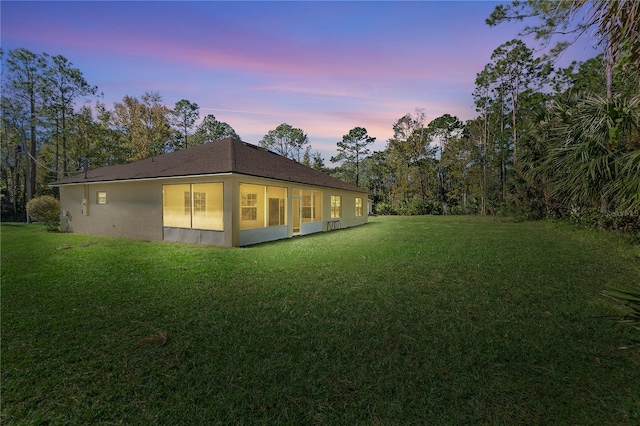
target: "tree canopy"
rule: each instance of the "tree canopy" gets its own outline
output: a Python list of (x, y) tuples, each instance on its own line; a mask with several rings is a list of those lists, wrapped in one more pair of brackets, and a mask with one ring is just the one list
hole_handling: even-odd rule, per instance
[(349, 168), (353, 168), (355, 177), (354, 181), (355, 185), (359, 185), (359, 170), (360, 164), (370, 152), (367, 146), (375, 142), (375, 137), (369, 136), (367, 130), (362, 127), (355, 127), (346, 134), (343, 137), (342, 141), (337, 142), (337, 148), (338, 154), (330, 159), (333, 162), (344, 162)]
[(295, 128), (287, 123), (283, 123), (276, 127), (276, 129), (270, 130), (259, 142), (261, 146), (281, 155), (292, 159), (298, 162), (302, 161), (303, 154), (306, 148), (309, 144), (309, 140), (307, 135), (301, 128)]

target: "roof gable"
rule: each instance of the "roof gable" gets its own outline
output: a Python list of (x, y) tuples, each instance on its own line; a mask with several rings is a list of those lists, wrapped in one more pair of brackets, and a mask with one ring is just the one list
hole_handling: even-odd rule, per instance
[(221, 140), (166, 154), (126, 164), (104, 167), (59, 180), (50, 185), (55, 186), (88, 183), (192, 176), (227, 173), (236, 173), (297, 183), (352, 191), (367, 192), (361, 188), (333, 177), (260, 147), (231, 138)]

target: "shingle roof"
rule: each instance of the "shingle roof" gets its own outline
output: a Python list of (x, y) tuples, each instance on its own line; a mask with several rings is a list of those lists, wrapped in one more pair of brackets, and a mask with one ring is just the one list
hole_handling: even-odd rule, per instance
[(352, 184), (343, 181), (260, 147), (231, 138), (225, 139), (162, 155), (126, 164), (99, 168), (54, 182), (50, 185), (55, 186), (75, 184), (176, 177), (229, 173), (236, 173), (291, 182), (366, 193), (367, 191)]

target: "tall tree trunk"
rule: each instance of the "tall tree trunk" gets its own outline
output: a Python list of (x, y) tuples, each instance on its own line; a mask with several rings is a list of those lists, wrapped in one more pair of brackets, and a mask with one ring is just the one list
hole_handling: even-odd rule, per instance
[(35, 98), (32, 96), (30, 100), (30, 147), (25, 149), (29, 149), (30, 154), (27, 160), (29, 164), (29, 184), (27, 190), (27, 202), (32, 199), (36, 191), (36, 167), (35, 159), (37, 154), (36, 137), (36, 111)]
[(55, 124), (56, 131), (55, 146), (55, 167), (57, 179), (61, 179), (64, 175), (60, 175), (59, 155), (60, 155), (59, 151), (60, 147), (59, 138), (59, 121), (57, 116), (56, 115)]
[(62, 145), (63, 167), (63, 176), (67, 176), (68, 168), (67, 144), (66, 120), (66, 116), (64, 104), (63, 103), (62, 116)]
[(512, 130), (513, 139), (514, 155), (514, 159), (513, 161), (515, 165), (517, 162), (517, 138), (516, 119), (517, 107), (519, 84), (519, 79), (520, 78), (516, 77), (515, 89), (512, 98), (512, 125), (513, 129)]

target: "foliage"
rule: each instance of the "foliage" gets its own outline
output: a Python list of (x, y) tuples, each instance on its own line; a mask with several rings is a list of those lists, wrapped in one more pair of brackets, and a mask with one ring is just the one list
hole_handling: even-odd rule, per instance
[(380, 203), (374, 204), (374, 211), (376, 214), (383, 215), (396, 215), (397, 213), (390, 203), (381, 202)]
[(32, 199), (27, 203), (27, 211), (31, 218), (38, 222), (45, 224), (49, 230), (57, 230), (60, 223), (60, 202), (52, 196), (40, 196)]
[(624, 310), (626, 314), (616, 317), (618, 321), (625, 324), (629, 324), (639, 329), (640, 329), (640, 290), (636, 289), (611, 289), (603, 291), (603, 295), (611, 298), (619, 304)]
[[(486, 21), (488, 25), (493, 26), (510, 21), (520, 21), (531, 18), (538, 18), (538, 24), (531, 26), (527, 26), (523, 29), (522, 34), (533, 34), (538, 38), (547, 42), (554, 36), (571, 34), (575, 37), (571, 42), (586, 34), (597, 34), (599, 44), (605, 45), (613, 59), (619, 60), (626, 57), (637, 66), (640, 65), (640, 4), (636, 1), (606, 1), (568, 0), (564, 1), (548, 0), (530, 0), (526, 1), (516, 0), (509, 5), (498, 5)], [(562, 41), (555, 48), (555, 53), (560, 53), (570, 42)]]
[(362, 127), (355, 127), (349, 131), (337, 145), (338, 154), (330, 159), (333, 162), (344, 162), (344, 165), (354, 169), (355, 181), (352, 182), (358, 186), (360, 183), (360, 164), (370, 152), (367, 146), (374, 142), (376, 138), (369, 136), (367, 130)]
[(437, 425), (484, 424), (637, 424), (640, 419), (640, 375), (637, 331), (602, 319), (620, 313), (600, 292), (623, 282), (638, 288), (638, 249), (609, 234), (548, 222), (515, 223), (484, 217), (389, 217), (374, 217), (369, 225), (237, 249), (43, 232), (41, 225), (2, 225), (2, 304), (1, 387), (3, 424), (414, 424)]
[(182, 136), (182, 142), (177, 148), (185, 149), (189, 147), (189, 142), (188, 137), (192, 128), (199, 117), (199, 108), (198, 104), (189, 101), (184, 98), (176, 103), (173, 110), (169, 111), (170, 123), (177, 127)]
[(564, 122), (555, 129), (558, 145), (550, 151), (547, 167), (554, 170), (563, 172), (553, 176), (554, 191), (566, 204), (583, 205), (588, 207), (601, 206), (601, 213), (610, 210), (640, 210), (640, 168), (636, 162), (639, 157), (640, 141), (640, 93), (632, 98), (622, 98), (617, 95), (613, 98), (609, 99), (596, 95), (589, 96), (576, 102), (563, 103), (557, 102), (552, 106), (552, 113), (559, 117), (565, 117)]
[(125, 162), (135, 161), (164, 153), (168, 141), (172, 139), (169, 123), (169, 109), (162, 104), (163, 100), (161, 95), (157, 92), (147, 92), (138, 98), (126, 95), (121, 102), (114, 103), (114, 112), (112, 116), (112, 122), (123, 136), (122, 145), (125, 151)]
[(259, 142), (261, 146), (270, 150), (276, 153), (294, 160), (298, 162), (302, 162), (303, 153), (309, 143), (308, 137), (301, 128), (295, 128), (285, 122), (274, 129), (269, 131)]
[[(383, 211), (395, 214), (452, 214), (513, 215), (520, 219), (563, 218), (636, 235), (640, 201), (640, 73), (632, 53), (634, 30), (626, 14), (618, 24), (630, 38), (614, 59), (611, 52), (561, 69), (553, 69), (548, 57), (535, 57), (535, 51), (516, 38), (494, 49), (488, 64), (478, 73), (473, 97), (478, 116), (465, 122), (447, 113), (428, 122), (425, 112), (418, 108), (394, 121), (393, 134), (384, 150), (369, 153), (370, 137), (365, 129), (357, 126), (344, 136), (333, 159), (341, 163), (329, 169), (320, 154), (311, 150), (308, 135), (285, 122), (264, 136), (261, 146), (366, 189), (372, 199)], [(17, 49), (6, 54), (0, 127), (2, 219), (24, 217), (26, 202), (35, 195), (57, 194), (48, 184), (63, 177), (99, 167), (120, 164), (227, 137), (240, 138), (231, 126), (208, 114), (197, 127), (198, 105), (184, 99), (169, 111), (158, 92), (148, 92), (140, 97), (126, 96), (111, 109), (100, 103), (79, 105), (78, 98), (97, 94), (97, 88), (87, 83), (81, 73), (66, 58)], [(632, 17), (638, 6), (595, 2), (592, 9), (581, 1), (552, 3), (534, 0), (497, 8), (491, 19), (494, 24), (518, 17), (549, 18), (536, 29), (542, 37), (571, 22), (564, 20), (573, 13), (586, 11), (583, 28), (612, 28), (598, 26), (625, 10)], [(591, 12), (599, 10), (597, 25)]]
[(311, 146), (307, 146), (303, 158), (302, 164), (303, 164), (316, 170), (324, 172), (327, 172), (322, 155), (317, 151), (312, 153)]
[(430, 146), (431, 138), (425, 127), (426, 116), (424, 111), (417, 109), (414, 114), (409, 113), (397, 120), (393, 125), (394, 135), (388, 142), (387, 149), (387, 158), (393, 171), (394, 179), (389, 181), (391, 185), (389, 200), (398, 212), (416, 212), (413, 214), (419, 214), (420, 209), (413, 207), (423, 203), (432, 196), (435, 180), (435, 148)]
[(208, 114), (202, 121), (196, 130), (191, 140), (193, 145), (200, 145), (200, 144), (213, 142), (222, 139), (230, 137), (237, 139), (241, 139), (239, 135), (235, 131), (228, 123), (218, 121), (213, 114)]

